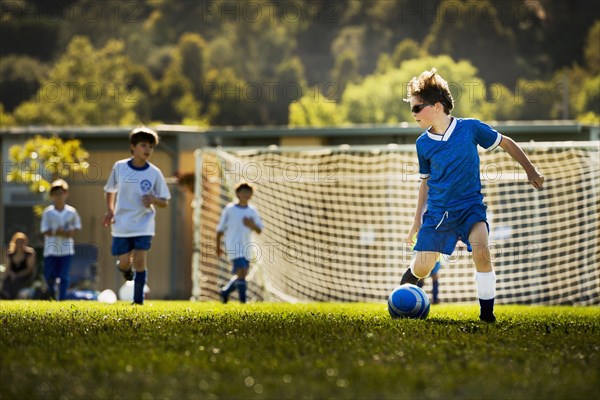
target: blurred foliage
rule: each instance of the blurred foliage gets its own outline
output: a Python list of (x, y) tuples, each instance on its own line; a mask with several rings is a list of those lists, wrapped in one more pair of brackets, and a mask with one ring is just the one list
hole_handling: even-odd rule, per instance
[(89, 154), (82, 146), (79, 140), (63, 140), (57, 137), (46, 138), (38, 135), (28, 140), (22, 145), (14, 145), (9, 148), (9, 156), (10, 164), (7, 176), (8, 182), (26, 184), (33, 193), (44, 193), (49, 192), (50, 186), (53, 181), (60, 178), (69, 181), (74, 179), (75, 174), (87, 172), (88, 165), (87, 161)]
[(338, 106), (335, 100), (326, 97), (317, 87), (313, 87), (298, 101), (290, 105), (289, 125), (294, 127), (311, 126), (316, 127), (335, 126), (340, 125), (344, 122)]
[(26, 101), (16, 108), (14, 115), (17, 124), (89, 125), (115, 125), (134, 124), (137, 118), (133, 110), (137, 102), (142, 101), (136, 91), (128, 91), (129, 79), (127, 72), (128, 59), (123, 52), (123, 42), (110, 39), (102, 49), (95, 49), (86, 37), (74, 37), (67, 50), (55, 64), (43, 81), (33, 100)]
[(0, 104), (0, 127), (7, 126), (11, 126), (15, 125), (15, 122), (11, 114), (5, 112), (4, 106), (1, 102)]
[(499, 11), (489, 1), (465, 2), (465, 3), (453, 0), (446, 0), (441, 2), (440, 6), (437, 10), (436, 19), (424, 43), (424, 47), (427, 52), (434, 55), (447, 54), (456, 59), (467, 59), (477, 66), (481, 78), (488, 82), (514, 82), (523, 72), (520, 67), (521, 61), (517, 52), (515, 35), (512, 30), (502, 24), (499, 18), (495, 16)]
[(381, 74), (375, 74), (367, 77), (361, 83), (349, 85), (343, 95), (340, 105), (344, 121), (352, 123), (398, 123), (404, 121), (412, 121), (413, 118), (407, 103), (403, 101), (407, 96), (406, 90), (408, 82), (423, 71), (436, 67), (438, 71), (447, 81), (454, 98), (455, 106), (453, 112), (459, 115), (485, 119), (492, 118), (495, 110), (494, 103), (489, 103), (485, 108), (487, 91), (484, 81), (478, 77), (476, 68), (467, 61), (456, 62), (446, 55), (441, 56), (417, 58), (403, 62), (399, 68), (392, 68)]
[(21, 103), (29, 99), (36, 93), (47, 74), (48, 70), (47, 65), (34, 58), (24, 55), (15, 55), (14, 54), (0, 58), (0, 103), (2, 103), (7, 111), (11, 112)]
[[(290, 0), (258, 2), (239, 0), (170, 1), (166, 0), (67, 0), (62, 2), (38, 0), (0, 0), (0, 102), (3, 106), (2, 124), (115, 125), (155, 122), (221, 125), (268, 125), (365, 121), (413, 121), (401, 96), (408, 79), (420, 72), (413, 68), (436, 68), (450, 81), (465, 77), (468, 91), (480, 84), (482, 88), (457, 104), (456, 115), (496, 119), (582, 118), (590, 122), (599, 114), (597, 80), (600, 69), (600, 2), (589, 0), (556, 1), (550, 0), (433, 0), (425, 2), (410, 0)], [(324, 103), (308, 104), (316, 91), (336, 103), (334, 108)], [(333, 108), (343, 114), (327, 119), (322, 113)], [(59, 98), (52, 97), (53, 91), (60, 90)], [(115, 86), (122, 91), (115, 97)], [(317, 115), (307, 118), (312, 109)], [(98, 99), (94, 90), (103, 93)]]

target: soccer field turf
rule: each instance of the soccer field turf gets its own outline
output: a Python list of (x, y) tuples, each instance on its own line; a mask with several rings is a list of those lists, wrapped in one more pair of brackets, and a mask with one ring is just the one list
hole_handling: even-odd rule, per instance
[(477, 321), (478, 307), (474, 305), (434, 305), (427, 320), (391, 320), (384, 304), (334, 304), (330, 303), (288, 304), (257, 303), (244, 306), (233, 304), (149, 301), (142, 308), (123, 303), (109, 305), (92, 302), (0, 302), (0, 399), (68, 399), (75, 398), (146, 399), (211, 399), (234, 398), (267, 399), (383, 398), (572, 399), (595, 399), (600, 389), (600, 307), (497, 306), (498, 323), (490, 325)]

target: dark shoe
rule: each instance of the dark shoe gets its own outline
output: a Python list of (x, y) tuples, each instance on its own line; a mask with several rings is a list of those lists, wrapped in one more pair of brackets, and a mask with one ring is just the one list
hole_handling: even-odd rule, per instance
[(412, 271), (411, 271), (410, 267), (409, 267), (402, 276), (400, 284), (401, 285), (408, 283), (412, 284), (417, 285), (419, 281), (419, 278), (413, 275)]
[(130, 281), (134, 279), (134, 272), (132, 267), (131, 267), (127, 270), (123, 270), (119, 269), (123, 276), (126, 281)]
[(493, 312), (494, 308), (494, 298), (484, 300), (479, 298), (480, 308), (480, 320), (486, 322), (493, 323), (497, 320)]
[(480, 314), (479, 318), (480, 318), (481, 321), (489, 323), (494, 323), (496, 322), (496, 318), (494, 314), (493, 313), (491, 314)]
[(219, 293), (221, 300), (222, 303), (225, 304), (228, 302), (228, 295), (226, 294), (221, 290)]

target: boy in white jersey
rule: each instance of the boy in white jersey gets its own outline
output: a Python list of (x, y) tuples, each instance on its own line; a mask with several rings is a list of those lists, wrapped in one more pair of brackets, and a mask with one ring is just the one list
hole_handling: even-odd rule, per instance
[(114, 256), (118, 257), (117, 266), (122, 273), (126, 280), (134, 280), (134, 304), (144, 304), (144, 288), (147, 278), (147, 253), (151, 246), (151, 240), (155, 233), (155, 207), (166, 208), (170, 197), (170, 193), (162, 173), (159, 169), (148, 161), (159, 141), (157, 133), (148, 127), (141, 127), (133, 130), (129, 135), (131, 158), (118, 161), (114, 164), (111, 174), (105, 187), (107, 210), (103, 220), (104, 227), (112, 226), (112, 244), (111, 251)]
[(247, 275), (250, 263), (251, 254), (251, 239), (253, 231), (260, 234), (263, 228), (263, 224), (257, 210), (254, 206), (249, 204), (250, 199), (253, 194), (253, 187), (244, 181), (236, 186), (235, 192), (239, 202), (228, 204), (222, 213), (217, 230), (216, 243), (217, 255), (223, 255), (223, 250), (221, 244), (223, 236), (225, 236), (225, 249), (232, 263), (232, 273), (234, 274), (228, 283), (221, 289), (220, 294), (222, 301), (226, 303), (231, 292), (237, 288), (240, 302), (245, 304), (246, 298), (247, 283), (245, 279)]
[(456, 118), (449, 115), (453, 107), (453, 99), (446, 81), (432, 69), (411, 80), (406, 101), (410, 102), (412, 114), (420, 127), (427, 130), (416, 141), (421, 181), (414, 221), (406, 240), (411, 245), (413, 241), (413, 235), (418, 234), (415, 248), (417, 255), (413, 259), (409, 268), (402, 277), (401, 284), (408, 283), (416, 284), (431, 272), (440, 253), (450, 255), (459, 239), (466, 244), (468, 251), (472, 252), (476, 270), (475, 280), (481, 309), (480, 320), (494, 323), (496, 319), (493, 312), (496, 278), (493, 269), (488, 244), (489, 227), (486, 220), (486, 209), (481, 192), (479, 160), (477, 144), (490, 151), (499, 146), (523, 167), (532, 186), (538, 190), (543, 186), (544, 178), (534, 167), (518, 145), (510, 138), (502, 135), (479, 120)]
[(70, 281), (70, 270), (74, 254), (74, 234), (81, 229), (81, 219), (75, 208), (65, 203), (69, 194), (68, 183), (59, 178), (51, 184), (50, 195), (52, 204), (43, 211), (41, 222), (41, 232), (44, 236), (44, 275), (48, 285), (49, 295), (56, 299), (55, 287), (56, 279), (60, 279), (58, 300), (65, 300)]

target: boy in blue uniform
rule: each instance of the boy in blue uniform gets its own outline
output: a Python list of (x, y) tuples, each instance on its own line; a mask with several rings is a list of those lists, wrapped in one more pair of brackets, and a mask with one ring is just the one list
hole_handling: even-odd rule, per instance
[(401, 284), (408, 283), (417, 284), (420, 279), (427, 277), (434, 267), (440, 253), (451, 255), (459, 238), (465, 243), (468, 251), (472, 252), (476, 270), (475, 280), (481, 309), (480, 320), (494, 323), (496, 319), (493, 312), (496, 280), (488, 245), (489, 226), (486, 220), (486, 208), (481, 191), (478, 145), (489, 151), (499, 146), (521, 165), (527, 174), (528, 180), (534, 188), (541, 189), (545, 178), (534, 167), (518, 145), (511, 139), (478, 120), (455, 118), (450, 115), (453, 105), (453, 99), (446, 81), (432, 69), (412, 79), (408, 86), (408, 92), (406, 101), (410, 102), (412, 114), (420, 127), (427, 130), (416, 141), (421, 181), (414, 221), (406, 239), (409, 244), (413, 244), (413, 235), (418, 234), (415, 249), (417, 253), (401, 280)]
[(170, 192), (160, 169), (148, 161), (159, 141), (157, 133), (151, 129), (144, 126), (133, 130), (129, 136), (131, 158), (118, 161), (114, 164), (111, 174), (105, 187), (107, 210), (103, 220), (103, 225), (107, 227), (112, 225), (112, 235), (113, 239), (111, 249), (113, 256), (118, 257), (117, 266), (126, 280), (134, 280), (134, 303), (142, 305), (144, 301), (144, 288), (147, 278), (146, 264), (147, 254), (150, 249), (152, 238), (155, 234), (155, 207), (166, 208), (170, 197)]

